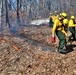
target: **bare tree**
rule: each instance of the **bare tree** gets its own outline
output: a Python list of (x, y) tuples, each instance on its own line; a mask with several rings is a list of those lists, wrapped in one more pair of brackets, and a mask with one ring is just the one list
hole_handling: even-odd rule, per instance
[(9, 10), (12, 10), (12, 0), (8, 0), (8, 4)]
[(0, 26), (1, 24), (1, 12), (2, 4), (1, 0), (0, 1)]
[(11, 27), (11, 26), (9, 22), (8, 11), (8, 7), (7, 2), (9, 1), (5, 0), (5, 4), (6, 10), (6, 25), (7, 27)]
[(20, 10), (22, 7), (22, 0), (20, 0)]
[(17, 21), (19, 24), (20, 26), (20, 20), (19, 9), (19, 0), (17, 0)]
[[(12, 14), (13, 14), (12, 16), (15, 17), (13, 15), (15, 15), (16, 18), (16, 14), (17, 16), (17, 22), (20, 26), (20, 24), (23, 20), (24, 18), (24, 22), (26, 18), (27, 21), (40, 18), (47, 18), (48, 17), (50, 12), (52, 12), (54, 15), (54, 11), (58, 11), (60, 13), (61, 12), (65, 12), (70, 16), (71, 15), (75, 15), (76, 17), (76, 11), (75, 13), (76, 5), (76, 1), (74, 0), (7, 0), (2, 0), (2, 5), (3, 5), (3, 1), (4, 1), (4, 4), (6, 4), (5, 2), (7, 2), (7, 3), (8, 4), (3, 6), (2, 7), (2, 14), (4, 12), (5, 14), (5, 8), (6, 10), (7, 15), (6, 13), (7, 18), (6, 21), (9, 22), (10, 15), (7, 14), (10, 13), (11, 10), (15, 12), (11, 13)], [(21, 13), (22, 11), (23, 13)], [(23, 15), (24, 14), (24, 17)], [(9, 26), (9, 23), (8, 24)]]

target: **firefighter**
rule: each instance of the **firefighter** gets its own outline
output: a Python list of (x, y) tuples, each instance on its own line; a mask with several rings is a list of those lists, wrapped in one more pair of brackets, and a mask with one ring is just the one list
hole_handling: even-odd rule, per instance
[(68, 22), (67, 15), (67, 14), (63, 12), (62, 14), (61, 12), (61, 14), (63, 18), (63, 23), (64, 29), (67, 33), (69, 27), (68, 26), (69, 20)]
[(55, 16), (58, 16), (58, 12), (56, 10), (55, 12)]
[(55, 32), (59, 40), (59, 45), (58, 52), (63, 54), (67, 53), (67, 51), (62, 49), (64, 48), (64, 45), (65, 47), (67, 42), (66, 41), (66, 37), (64, 37), (68, 35), (67, 34), (64, 29), (63, 24), (63, 16), (65, 16), (65, 14), (61, 15), (59, 15), (58, 19), (55, 20), (54, 23), (52, 31), (52, 36), (51, 40), (53, 44), (55, 41)]
[(68, 23), (69, 23), (68, 19), (64, 19), (63, 21), (63, 25), (65, 26), (63, 26), (65, 31), (66, 31), (67, 34), (69, 28)]
[(63, 12), (64, 13), (60, 13), (61, 17), (62, 15), (63, 21), (63, 27), (66, 32), (67, 32), (69, 27), (68, 26), (68, 22), (69, 22), (67, 18), (67, 14)]
[(73, 41), (75, 41), (75, 25), (76, 27), (75, 22), (75, 17), (73, 16), (72, 15), (69, 21), (69, 30), (71, 33), (70, 37), (69, 35), (69, 40), (73, 38)]
[[(67, 33), (69, 29), (69, 27), (68, 23), (69, 23), (68, 19), (64, 19), (63, 22), (63, 27), (65, 32)], [(69, 39), (67, 35), (66, 38), (67, 43)]]
[(58, 17), (58, 12), (56, 10), (53, 16), (52, 15), (53, 23)]
[(53, 24), (52, 13), (50, 13), (49, 22), (49, 27), (53, 27)]

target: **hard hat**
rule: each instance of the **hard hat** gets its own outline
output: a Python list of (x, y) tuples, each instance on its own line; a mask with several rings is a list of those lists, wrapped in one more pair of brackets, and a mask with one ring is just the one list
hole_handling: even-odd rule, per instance
[(69, 20), (68, 22), (68, 19), (64, 19), (63, 22), (63, 24), (68, 24)]
[(52, 14), (51, 12), (50, 15)]
[(61, 16), (65, 17), (63, 18), (67, 17), (67, 14), (66, 13), (61, 13)]
[(61, 17), (62, 13), (60, 13), (60, 15)]
[(71, 16), (71, 19), (75, 19), (75, 17), (73, 16)]
[(54, 12), (57, 13), (57, 11)]

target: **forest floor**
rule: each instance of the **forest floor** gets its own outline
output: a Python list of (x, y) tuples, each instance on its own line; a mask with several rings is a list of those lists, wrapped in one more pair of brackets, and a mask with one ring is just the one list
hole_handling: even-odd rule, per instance
[(54, 44), (52, 44), (50, 40), (51, 32), (51, 27), (50, 29), (47, 25), (44, 25), (40, 26), (26, 26), (22, 29), (17, 31), (18, 32), (14, 32), (14, 34), (10, 33), (10, 32), (9, 28), (8, 30), (3, 30), (5, 31), (0, 32), (0, 75), (76, 75), (76, 43), (75, 41), (71, 42), (68, 42), (68, 46), (67, 44), (69, 50), (71, 51), (66, 54), (59, 54), (57, 51), (59, 41), (57, 37), (56, 38), (56, 43)]

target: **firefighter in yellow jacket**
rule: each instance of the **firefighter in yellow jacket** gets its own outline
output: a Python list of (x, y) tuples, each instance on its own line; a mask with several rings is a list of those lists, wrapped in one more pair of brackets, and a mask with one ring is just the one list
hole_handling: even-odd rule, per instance
[(69, 23), (68, 19), (64, 19), (63, 21), (63, 25), (65, 26), (63, 26), (66, 33), (68, 32), (69, 28), (68, 22)]
[(55, 42), (55, 38), (54, 40), (55, 36), (55, 32), (59, 40), (59, 45), (58, 52), (61, 53), (65, 54), (67, 51), (62, 49), (64, 48), (62, 47), (66, 46), (67, 41), (66, 43), (66, 37), (64, 37), (68, 35), (67, 34), (65, 30), (64, 31), (63, 20), (63, 16), (67, 14), (65, 12), (63, 15), (59, 15), (58, 19), (55, 20), (54, 23), (52, 31), (52, 40), (51, 38), (52, 42)]
[(75, 25), (76, 27), (75, 22), (75, 17), (73, 16), (71, 16), (69, 23), (69, 29), (71, 33), (70, 37), (69, 35), (69, 41), (72, 37), (74, 42), (75, 38)]
[[(69, 29), (69, 25), (67, 24), (69, 24), (69, 20), (68, 19), (64, 19), (63, 22), (63, 27), (65, 32), (67, 33)], [(69, 39), (67, 35), (66, 38), (67, 43)]]
[(53, 23), (58, 17), (59, 16), (57, 11), (56, 10), (53, 16), (52, 15)]
[(50, 13), (49, 20), (49, 27), (53, 27), (54, 21), (58, 18), (58, 14), (56, 10), (54, 14)]
[(69, 22), (67, 18), (67, 14), (63, 12), (64, 13), (61, 13), (62, 18), (63, 16), (63, 26), (65, 31), (67, 32), (69, 27), (68, 24)]

